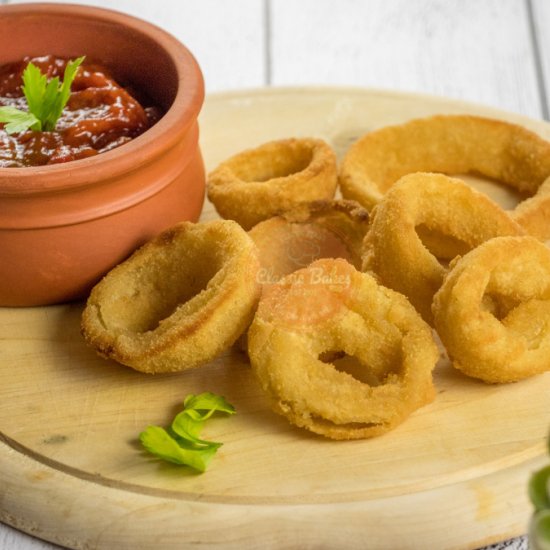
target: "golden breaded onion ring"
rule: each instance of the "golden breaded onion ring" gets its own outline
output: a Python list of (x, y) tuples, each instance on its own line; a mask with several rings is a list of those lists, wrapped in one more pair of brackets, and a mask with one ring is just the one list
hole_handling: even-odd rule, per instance
[(539, 188), (536, 194), (520, 203), (511, 214), (514, 220), (524, 227), (528, 233), (544, 241), (550, 240), (550, 177), (548, 177)]
[(234, 221), (219, 221), (197, 224), (183, 222), (165, 231), (139, 249), (127, 260), (108, 273), (92, 290), (82, 317), (82, 332), (87, 342), (101, 355), (143, 372), (154, 373), (182, 370), (198, 366), (212, 359), (234, 342), (250, 323), (259, 295), (260, 288), (257, 279), (259, 264), (255, 245), (243, 229)]
[(365, 135), (351, 146), (342, 163), (339, 180), (343, 196), (357, 201), (369, 210), (377, 204), (392, 185), (406, 174), (417, 172), (439, 172), (447, 174), (477, 173), (501, 182), (530, 197), (510, 213), (532, 234), (542, 239), (550, 239), (550, 184), (543, 186), (544, 181), (550, 176), (550, 143), (523, 127), (507, 122), (470, 115), (439, 115), (410, 121), (404, 124), (382, 128)]
[(209, 199), (223, 218), (236, 220), (243, 228), (248, 230), (259, 222), (291, 208), (304, 201), (311, 201), (319, 199), (331, 199), (334, 195), (337, 184), (336, 157), (329, 145), (320, 139), (303, 138), (273, 141), (237, 154), (223, 162), (209, 174), (207, 186)]
[(444, 283), (435, 296), (433, 306), (436, 329), (455, 367), (469, 376), (491, 383), (512, 382), (550, 370), (550, 249), (533, 237), (502, 237), (491, 239), (455, 262)]
[(362, 263), (362, 244), (368, 228), (369, 214), (356, 201), (338, 200), (328, 200), (302, 203), (296, 207), (279, 215), (259, 223), (250, 230), (249, 234), (257, 246), (261, 265), (259, 276), (261, 282), (268, 284), (277, 282), (283, 277), (299, 269), (306, 267), (314, 261), (321, 258), (344, 258), (360, 270)]
[[(406, 295), (427, 322), (433, 322), (431, 307), (433, 296), (442, 283), (448, 268), (438, 260), (449, 260), (460, 254), (464, 254), (490, 238), (500, 236), (525, 234), (523, 228), (515, 222), (495, 203), (460, 180), (440, 174), (416, 173), (405, 176), (391, 188), (371, 214), (371, 226), (364, 242), (364, 270), (375, 272), (382, 284)], [(420, 239), (425, 236), (426, 242)]]
[[(284, 416), (293, 424), (333, 439), (355, 439), (373, 437), (386, 432), (405, 420), (412, 412), (434, 399), (434, 391), (431, 374), (439, 355), (430, 330), (404, 296), (378, 285), (374, 278), (358, 271), (343, 259), (322, 259), (286, 277), (263, 294), (248, 336), (248, 349), (253, 371), (271, 401), (274, 411)], [(326, 354), (334, 356), (336, 351), (358, 358), (363, 370), (370, 375), (372, 382), (364, 381), (337, 369), (334, 363), (322, 361)]]

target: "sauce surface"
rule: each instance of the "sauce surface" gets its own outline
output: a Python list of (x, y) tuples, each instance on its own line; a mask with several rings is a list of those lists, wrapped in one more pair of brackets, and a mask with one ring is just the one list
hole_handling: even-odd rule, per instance
[[(102, 65), (83, 62), (71, 86), (71, 95), (54, 131), (49, 132), (27, 131), (10, 135), (4, 129), (4, 124), (0, 123), (0, 167), (18, 167), (39, 166), (66, 162), (96, 155), (113, 149), (137, 137), (154, 124), (163, 115), (158, 107), (143, 107), (128, 90), (119, 85)], [(62, 81), (67, 59), (49, 56), (29, 58), (0, 67), (0, 106), (12, 106), (22, 110), (28, 110), (22, 89), (22, 73), (29, 62), (35, 64), (49, 79), (58, 76)]]

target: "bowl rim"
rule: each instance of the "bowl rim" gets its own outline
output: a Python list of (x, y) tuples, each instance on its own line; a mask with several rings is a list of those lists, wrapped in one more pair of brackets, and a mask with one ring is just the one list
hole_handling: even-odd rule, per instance
[(21, 195), (89, 185), (133, 171), (150, 162), (177, 143), (196, 119), (204, 100), (204, 80), (199, 64), (188, 48), (172, 35), (154, 24), (126, 13), (106, 8), (85, 5), (46, 3), (32, 3), (0, 5), (0, 15), (45, 15), (74, 16), (112, 23), (127, 27), (153, 40), (166, 52), (174, 65), (177, 76), (177, 92), (172, 104), (160, 120), (145, 132), (121, 146), (95, 156), (63, 163), (42, 166), (15, 168), (0, 168), (0, 195)]

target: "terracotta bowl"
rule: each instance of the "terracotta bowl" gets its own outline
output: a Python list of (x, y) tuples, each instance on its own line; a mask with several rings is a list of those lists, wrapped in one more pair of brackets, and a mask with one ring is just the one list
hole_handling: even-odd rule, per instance
[(190, 52), (172, 36), (144, 21), (113, 11), (74, 5), (46, 4), (0, 6), (0, 63), (4, 64), (24, 57), (51, 54), (73, 58), (84, 54), (107, 65), (120, 82), (130, 83), (150, 96), (166, 113), (159, 122), (140, 136), (116, 149), (90, 158), (50, 166), (23, 168), (0, 168), (0, 306), (44, 305), (82, 298), (103, 274), (126, 257), (138, 246), (165, 228), (181, 220), (198, 220), (204, 199), (204, 168), (198, 142), (197, 117), (204, 98), (204, 86), (200, 68)]

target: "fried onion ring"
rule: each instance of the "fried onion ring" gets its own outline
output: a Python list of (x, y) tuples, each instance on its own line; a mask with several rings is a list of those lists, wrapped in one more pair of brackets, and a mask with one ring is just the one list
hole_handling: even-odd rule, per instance
[(469, 376), (491, 383), (512, 382), (550, 370), (550, 249), (533, 237), (502, 237), (491, 239), (455, 262), (444, 283), (435, 296), (433, 306), (436, 329), (453, 362), (453, 366)]
[(344, 258), (360, 270), (362, 262), (362, 243), (368, 228), (369, 214), (356, 201), (337, 200), (305, 202), (291, 210), (259, 223), (250, 230), (249, 234), (258, 247), (261, 266), (260, 279), (265, 284), (277, 283), (282, 277), (299, 269), (306, 267), (314, 261), (321, 258)]
[(257, 276), (259, 265), (256, 247), (244, 230), (236, 222), (220, 220), (201, 224), (183, 222), (167, 230), (135, 252), (130, 258), (112, 270), (92, 290), (83, 313), (81, 327), (85, 339), (99, 354), (140, 371), (154, 373), (183, 370), (198, 366), (214, 358), (235, 341), (250, 323), (260, 292)]
[[(270, 400), (274, 411), (284, 416), (293, 424), (333, 439), (355, 439), (373, 437), (384, 433), (401, 423), (415, 410), (431, 401), (434, 396), (432, 372), (439, 355), (430, 330), (404, 296), (378, 285), (372, 276), (359, 272), (343, 259), (322, 259), (288, 276), (263, 294), (249, 333), (249, 355), (253, 371)], [(342, 352), (357, 359), (372, 381), (365, 382), (337, 369), (335, 364), (322, 360), (327, 353), (334, 356), (334, 352)]]
[[(442, 283), (448, 268), (439, 260), (449, 260), (457, 255), (466, 253), (488, 239), (498, 236), (525, 234), (523, 228), (515, 222), (495, 203), (460, 180), (440, 174), (417, 173), (405, 176), (391, 188), (372, 213), (371, 227), (366, 235), (363, 270), (375, 272), (382, 284), (406, 295), (428, 324), (433, 322), (431, 307), (433, 296)], [(422, 235), (430, 237), (423, 242)]]
[(320, 139), (302, 138), (268, 142), (256, 148), (243, 151), (221, 163), (208, 177), (208, 197), (223, 218), (236, 220), (242, 227), (248, 230), (259, 222), (291, 208), (301, 202), (322, 199), (331, 199), (334, 195), (337, 183), (336, 157), (329, 145)]
[(392, 185), (406, 174), (417, 172), (441, 172), (447, 174), (477, 173), (506, 184), (530, 198), (520, 203), (510, 214), (531, 234), (544, 240), (550, 238), (550, 183), (542, 185), (550, 175), (550, 143), (523, 127), (503, 121), (468, 115), (439, 115), (426, 118), (413, 120), (401, 125), (386, 127), (365, 135), (352, 145), (344, 158), (339, 175), (339, 183), (344, 197), (356, 200), (369, 210), (377, 204)]

